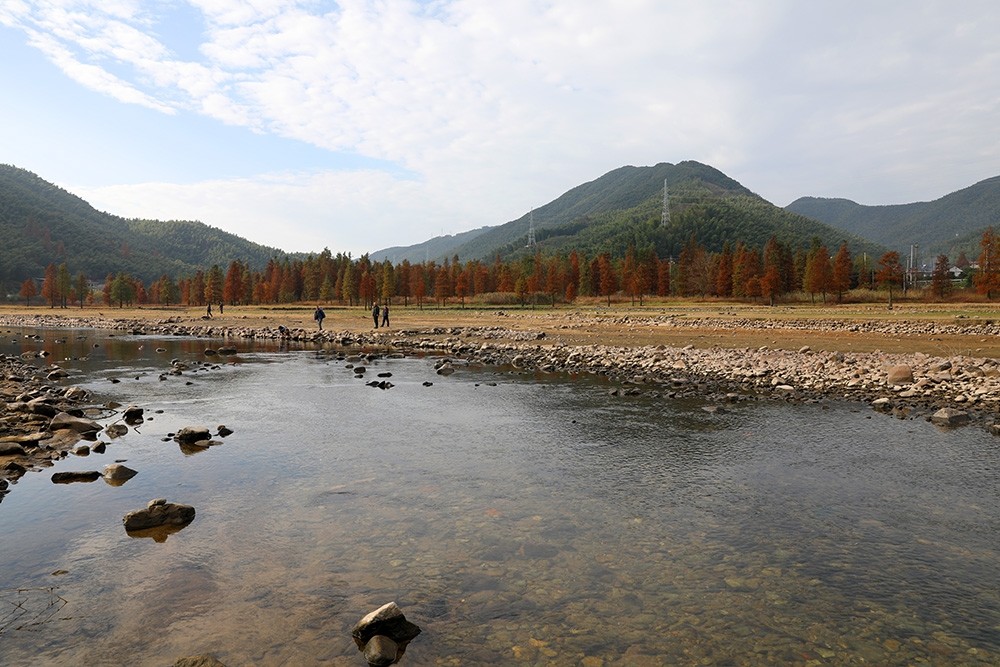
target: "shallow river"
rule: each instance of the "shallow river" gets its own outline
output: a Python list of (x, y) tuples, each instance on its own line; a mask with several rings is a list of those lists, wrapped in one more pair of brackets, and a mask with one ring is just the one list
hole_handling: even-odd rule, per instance
[[(8, 354), (44, 347), (74, 373), (69, 382), (93, 391), (97, 402), (135, 403), (146, 409), (147, 422), (109, 443), (106, 454), (60, 460), (52, 470), (27, 473), (0, 505), (0, 665), (171, 665), (178, 657), (211, 652), (228, 665), (365, 665), (350, 637), (351, 626), (365, 613), (392, 600), (424, 631), (408, 647), (402, 665), (1000, 665), (1000, 441), (976, 426), (947, 432), (924, 421), (900, 421), (852, 404), (739, 403), (713, 415), (700, 403), (608, 395), (609, 386), (593, 378), (538, 377), (479, 366), (438, 377), (429, 358), (381, 358), (358, 380), (345, 361), (307, 349), (238, 343), (240, 355), (199, 371), (159, 379), (173, 357), (201, 365), (207, 340), (113, 337), (95, 331), (43, 332), (46, 342), (31, 342), (1, 331), (0, 350)], [(121, 516), (158, 496), (197, 507), (194, 523), (160, 541), (126, 535)], [(51, 484), (50, 471), (99, 470), (118, 459), (140, 472), (125, 484)], [(222, 445), (191, 455), (165, 437), (182, 426), (232, 427)], [(392, 373), (388, 391), (366, 386), (379, 373)]]

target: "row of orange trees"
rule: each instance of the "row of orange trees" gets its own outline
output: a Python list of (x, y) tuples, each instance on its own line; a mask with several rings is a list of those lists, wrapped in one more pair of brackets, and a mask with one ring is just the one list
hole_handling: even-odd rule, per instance
[[(233, 260), (224, 271), (218, 264), (180, 279), (164, 275), (148, 284), (126, 274), (108, 274), (102, 286), (94, 286), (82, 273), (73, 278), (65, 265), (49, 265), (40, 288), (30, 278), (21, 285), (21, 297), (28, 302), (38, 294), (53, 307), (102, 301), (107, 305), (164, 304), (200, 305), (222, 303), (234, 305), (309, 302), (370, 306), (373, 302), (394, 300), (422, 305), (430, 299), (443, 304), (477, 298), (489, 302), (506, 300), (525, 301), (572, 302), (579, 296), (611, 298), (617, 294), (641, 303), (646, 295), (712, 297), (774, 301), (791, 292), (803, 291), (816, 298), (840, 300), (845, 292), (857, 287), (888, 289), (891, 302), (893, 290), (903, 285), (904, 271), (898, 252), (887, 252), (876, 261), (865, 256), (853, 257), (845, 243), (833, 254), (817, 240), (810, 247), (794, 249), (773, 238), (758, 250), (739, 243), (711, 253), (692, 236), (677, 257), (659, 257), (652, 248), (639, 250), (632, 246), (618, 259), (605, 252), (589, 258), (576, 251), (547, 255), (537, 252), (512, 261), (460, 261), (457, 256), (442, 262), (372, 261), (368, 255), (357, 258), (327, 250), (303, 259), (272, 259), (263, 270), (254, 270), (241, 260)], [(976, 287), (988, 297), (1000, 290), (1000, 243), (991, 228), (984, 234)], [(930, 283), (934, 293), (944, 299), (951, 286), (948, 257), (938, 256)]]

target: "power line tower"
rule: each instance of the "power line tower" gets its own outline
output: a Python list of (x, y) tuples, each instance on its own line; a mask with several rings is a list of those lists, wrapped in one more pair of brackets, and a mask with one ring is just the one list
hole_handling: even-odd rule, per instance
[(536, 245), (535, 230), (533, 219), (533, 209), (532, 207), (529, 217), (529, 229), (527, 242), (526, 247), (533, 247)]
[(667, 181), (668, 180), (664, 179), (663, 194), (663, 204), (661, 220), (661, 226), (665, 227), (669, 225), (670, 221), (669, 196)]

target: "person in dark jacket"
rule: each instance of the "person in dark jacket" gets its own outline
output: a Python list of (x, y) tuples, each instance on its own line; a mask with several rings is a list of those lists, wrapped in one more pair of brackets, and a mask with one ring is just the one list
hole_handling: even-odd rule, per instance
[(374, 324), (374, 328), (379, 328), (379, 321), (380, 309), (379, 304), (375, 303), (372, 309), (372, 313)]

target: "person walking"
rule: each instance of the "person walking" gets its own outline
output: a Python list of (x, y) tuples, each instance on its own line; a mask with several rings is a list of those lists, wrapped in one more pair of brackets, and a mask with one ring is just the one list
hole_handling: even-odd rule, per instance
[(382, 327), (389, 327), (389, 305), (388, 303), (382, 306)]
[(374, 303), (372, 310), (372, 314), (374, 323), (374, 328), (378, 329), (379, 325), (379, 321), (380, 309), (378, 303)]
[(317, 306), (316, 310), (314, 313), (314, 319), (318, 324), (319, 331), (323, 329), (323, 321), (325, 318), (325, 314), (323, 310), (320, 306)]

